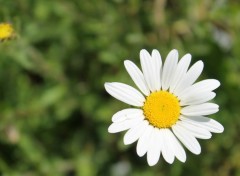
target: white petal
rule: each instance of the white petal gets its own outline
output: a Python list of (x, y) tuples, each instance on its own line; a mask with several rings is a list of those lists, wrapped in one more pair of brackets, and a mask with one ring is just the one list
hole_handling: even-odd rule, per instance
[(147, 152), (147, 159), (149, 166), (154, 166), (159, 161), (161, 150), (162, 140), (160, 136), (159, 135), (159, 130), (158, 128), (154, 128), (154, 129), (151, 136), (149, 137), (150, 139), (149, 148)]
[(163, 142), (162, 143), (162, 154), (164, 158), (166, 161), (167, 162), (171, 164), (173, 163), (174, 159), (174, 149), (172, 148), (173, 144), (171, 138), (172, 140), (171, 136), (172, 135), (168, 133), (171, 133), (169, 129), (160, 129), (160, 130), (162, 137)]
[(155, 71), (154, 67), (155, 67), (152, 59), (149, 53), (144, 49), (143, 48), (140, 52), (140, 60), (143, 73), (148, 86), (151, 91), (155, 91), (155, 84), (154, 69)]
[(208, 80), (204, 80), (196, 83), (186, 89), (179, 94), (178, 97), (181, 99), (187, 96), (191, 96), (197, 93), (202, 92), (210, 92), (214, 90), (220, 86), (220, 82), (218, 80), (212, 79), (206, 79)]
[(112, 96), (117, 99), (130, 105), (136, 106), (139, 107), (143, 106), (145, 99), (143, 95), (138, 91), (134, 88), (128, 85), (121, 83), (113, 82), (115, 83), (105, 83), (104, 85), (107, 92)]
[(186, 128), (184, 129), (190, 132), (188, 133), (191, 133), (194, 137), (202, 139), (210, 139), (212, 135), (211, 134), (208, 130), (205, 129), (192, 124), (187, 123), (183, 121), (178, 121), (177, 124), (184, 128)]
[(147, 151), (149, 146), (150, 138), (151, 135), (154, 129), (153, 126), (149, 125), (148, 126), (147, 128), (139, 139), (137, 145), (137, 153), (141, 158)]
[(154, 49), (152, 52), (152, 58), (154, 63), (155, 69), (155, 88), (156, 90), (160, 90), (161, 88), (161, 77), (162, 61), (161, 56), (159, 52), (157, 51), (159, 50)]
[(147, 96), (148, 96), (150, 92), (148, 88), (147, 84), (142, 73), (138, 67), (132, 62), (128, 60), (127, 60), (123, 62), (125, 63), (124, 64), (127, 71), (134, 82), (139, 89)]
[(213, 114), (217, 112), (218, 112), (219, 108), (220, 107), (216, 104), (212, 103), (203, 103), (205, 104), (196, 105), (192, 105), (182, 108), (181, 112), (183, 115), (190, 116), (200, 116)]
[(148, 125), (148, 121), (144, 120), (145, 121), (142, 121), (128, 131), (127, 132), (124, 137), (124, 144), (126, 145), (134, 143), (137, 139), (138, 141), (138, 139), (146, 129)]
[(177, 85), (178, 85), (186, 73), (191, 61), (191, 55), (189, 54), (187, 54), (183, 56), (180, 60), (177, 66), (176, 71), (174, 75), (171, 83), (170, 84), (170, 92), (173, 92), (176, 86)]
[(216, 95), (216, 93), (212, 92), (202, 92), (200, 93), (196, 93), (194, 96), (193, 94), (189, 94), (189, 96), (186, 96), (182, 98), (180, 98), (181, 102), (180, 100), (180, 105), (182, 106), (191, 105), (195, 105), (199, 104), (204, 103), (213, 99)]
[(190, 123), (203, 128), (210, 131), (210, 132), (217, 133), (222, 133), (224, 130), (224, 128), (220, 123), (213, 119), (201, 116), (191, 117), (180, 116), (181, 120), (186, 121), (184, 122)]
[(163, 67), (162, 78), (162, 88), (163, 90), (167, 90), (169, 87), (172, 79), (177, 67), (178, 57), (178, 51), (176, 49), (172, 49), (174, 50), (170, 51), (166, 59)]
[(119, 111), (112, 116), (112, 122), (119, 122), (123, 121), (127, 119), (135, 118), (139, 116), (143, 115), (143, 111), (141, 109), (129, 108), (128, 109), (124, 109), (120, 111)]
[(186, 130), (182, 127), (176, 124), (177, 125), (172, 126), (172, 129), (174, 133), (180, 141), (184, 144), (187, 149), (193, 153), (198, 155), (199, 154), (201, 153), (201, 149), (200, 145), (194, 136), (193, 136)]
[(182, 80), (176, 87), (174, 91), (174, 94), (178, 96), (183, 91), (194, 83), (200, 75), (203, 69), (203, 65), (204, 66), (202, 61), (199, 61), (195, 63), (188, 71)]
[(144, 117), (145, 116), (140, 116), (137, 118), (131, 119), (120, 122), (113, 123), (109, 126), (108, 131), (110, 133), (116, 133), (127, 130), (135, 126), (141, 121), (143, 121)]
[(173, 148), (174, 154), (178, 160), (182, 161), (180, 162), (185, 162), (186, 160), (186, 155), (185, 151), (180, 143), (177, 139), (170, 130), (169, 136), (171, 139), (173, 146), (172, 144)]

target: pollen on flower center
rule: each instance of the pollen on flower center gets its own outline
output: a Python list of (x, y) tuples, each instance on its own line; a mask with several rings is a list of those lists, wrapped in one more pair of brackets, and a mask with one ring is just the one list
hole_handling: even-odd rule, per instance
[(145, 117), (149, 122), (151, 124), (156, 127), (161, 128), (168, 128), (175, 124), (179, 117), (180, 113), (180, 104), (178, 98), (172, 94), (167, 91), (157, 91), (159, 92), (154, 92), (152, 93), (147, 97), (143, 107), (143, 109)]

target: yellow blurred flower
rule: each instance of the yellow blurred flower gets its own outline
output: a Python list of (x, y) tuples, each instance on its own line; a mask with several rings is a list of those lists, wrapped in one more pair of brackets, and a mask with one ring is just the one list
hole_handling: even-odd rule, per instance
[(14, 30), (11, 24), (7, 23), (0, 23), (0, 41), (3, 41), (4, 40), (13, 38), (15, 34), (14, 35)]

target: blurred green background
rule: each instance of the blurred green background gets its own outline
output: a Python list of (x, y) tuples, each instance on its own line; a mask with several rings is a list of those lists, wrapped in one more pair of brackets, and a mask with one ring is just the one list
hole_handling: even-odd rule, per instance
[[(0, 43), (0, 175), (7, 176), (123, 176), (179, 175), (214, 176), (240, 175), (240, 78), (240, 2), (236, 0), (217, 0), (213, 1), (203, 0), (131, 0), (111, 0), (107, 1), (95, 0), (86, 1), (82, 0), (0, 0), (0, 22), (10, 22), (14, 27), (18, 38)], [(187, 163), (182, 163), (176, 160), (171, 166), (162, 160), (154, 167), (148, 167), (146, 157), (139, 158), (135, 152), (136, 144), (124, 146), (122, 139), (124, 133), (116, 134), (108, 134), (107, 129), (111, 122), (111, 116), (117, 111), (129, 106), (116, 100), (106, 93), (103, 86), (104, 82), (117, 81), (134, 85), (123, 66), (124, 59), (130, 59), (139, 65), (139, 52), (143, 47), (150, 51), (155, 48), (159, 50), (164, 59), (171, 49), (177, 48), (181, 57), (188, 52), (192, 54), (193, 62), (202, 59), (206, 65), (200, 79), (215, 78), (221, 80), (221, 86), (217, 91), (217, 96), (214, 101), (220, 105), (220, 111), (211, 117), (223, 124), (225, 130), (223, 134), (214, 134), (211, 140), (199, 140), (202, 147), (202, 152), (199, 157), (187, 151)]]

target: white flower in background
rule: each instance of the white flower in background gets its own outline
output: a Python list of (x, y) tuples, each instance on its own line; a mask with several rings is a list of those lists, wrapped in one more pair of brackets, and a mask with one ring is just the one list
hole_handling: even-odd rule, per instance
[(189, 69), (191, 58), (191, 54), (185, 54), (178, 62), (178, 52), (174, 49), (168, 55), (163, 65), (160, 54), (157, 50), (153, 50), (151, 55), (144, 49), (140, 51), (140, 58), (142, 71), (132, 62), (127, 59), (124, 63), (127, 71), (136, 85), (142, 93), (130, 86), (122, 83), (112, 82), (114, 83), (105, 83), (105, 88), (108, 93), (117, 99), (137, 108), (130, 108), (124, 109), (114, 114), (112, 118), (112, 123), (107, 130), (111, 133), (115, 133), (128, 130), (124, 137), (124, 144), (131, 144), (137, 141), (137, 154), (141, 157), (147, 154), (147, 161), (150, 166), (154, 165), (159, 161), (161, 154), (167, 163), (173, 163), (175, 157), (182, 162), (186, 162), (186, 154), (182, 144), (190, 151), (195, 154), (200, 154), (201, 148), (196, 138), (203, 139), (207, 139), (211, 138), (211, 132), (216, 133), (221, 133), (224, 129), (222, 125), (216, 121), (205, 116), (218, 112), (219, 106), (213, 103), (208, 103), (208, 101), (213, 99), (216, 94), (212, 91), (220, 86), (220, 81), (213, 79), (208, 79), (194, 83), (200, 75), (203, 69), (203, 61), (198, 61)]

